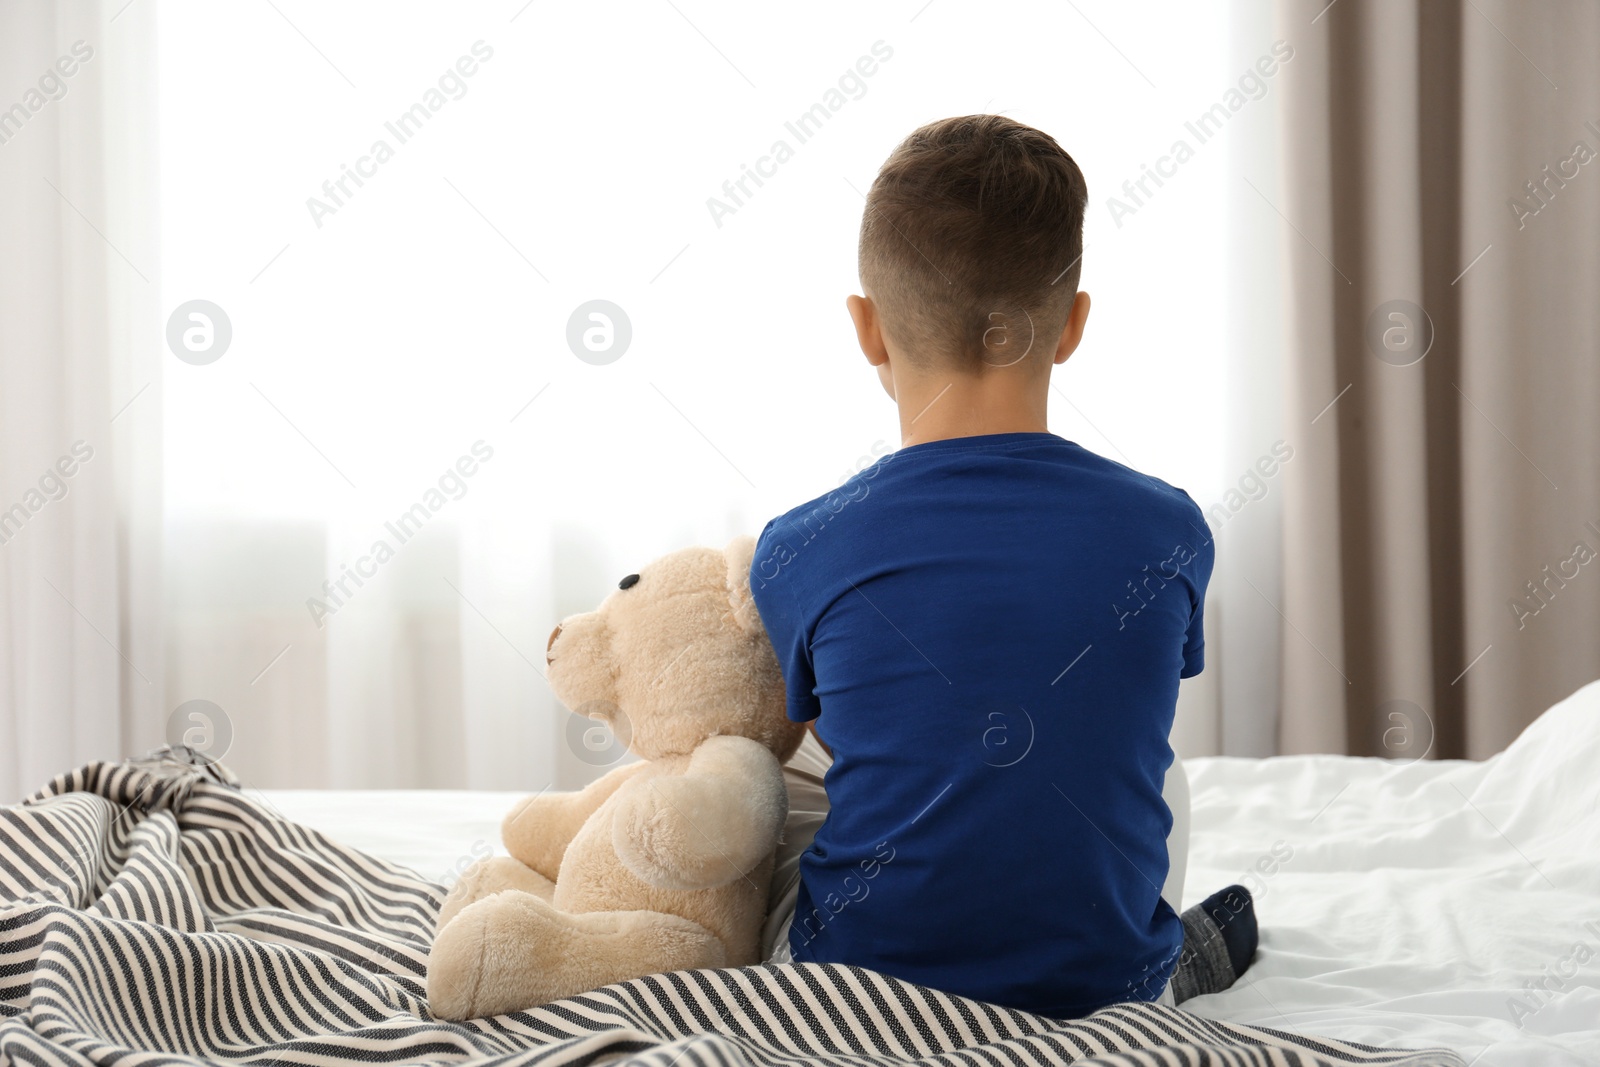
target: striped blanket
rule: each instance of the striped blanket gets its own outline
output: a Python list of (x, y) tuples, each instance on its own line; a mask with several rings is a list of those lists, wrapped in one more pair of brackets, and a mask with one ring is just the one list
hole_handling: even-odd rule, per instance
[(432, 1018), (425, 997), (426, 956), (443, 889), (412, 872), (340, 845), (245, 796), (227, 771), (168, 750), (147, 761), (91, 764), (57, 779), (26, 803), (0, 810), (0, 1065), (183, 1063), (326, 1065), (357, 1062), (733, 1067), (737, 1065), (957, 1063), (1001, 1067), (1041, 1064), (1461, 1064), (1451, 1052), (1383, 1050), (1210, 1021), (1156, 1005), (1119, 1005), (1078, 1021), (1053, 1020), (950, 996), (860, 969), (809, 964), (682, 972), (640, 978), (529, 1011), (457, 1025)]

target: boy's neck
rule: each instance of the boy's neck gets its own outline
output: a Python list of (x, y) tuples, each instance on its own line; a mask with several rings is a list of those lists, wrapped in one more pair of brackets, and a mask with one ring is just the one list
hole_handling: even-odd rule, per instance
[(902, 446), (953, 438), (1017, 432), (1047, 432), (1048, 373), (1032, 381), (997, 369), (977, 375), (936, 375), (896, 381), (895, 397), (899, 412)]

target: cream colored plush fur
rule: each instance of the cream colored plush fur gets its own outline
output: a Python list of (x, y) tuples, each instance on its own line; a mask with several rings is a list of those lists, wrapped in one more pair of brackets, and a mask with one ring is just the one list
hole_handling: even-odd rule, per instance
[(651, 972), (756, 963), (775, 849), (788, 809), (781, 764), (798, 746), (805, 728), (786, 719), (782, 675), (750, 596), (748, 576), (755, 542), (744, 536), (722, 550), (691, 547), (643, 567), (637, 584), (612, 592), (596, 611), (565, 619), (550, 638), (548, 679), (559, 700), (579, 713), (603, 719), (642, 761), (618, 767), (576, 794), (539, 794), (522, 801), (505, 819), (501, 832), (509, 856), (486, 860), (466, 872), (443, 905), (429, 964), (428, 989), (431, 1010), (442, 1019), (466, 1019), (518, 1010)]

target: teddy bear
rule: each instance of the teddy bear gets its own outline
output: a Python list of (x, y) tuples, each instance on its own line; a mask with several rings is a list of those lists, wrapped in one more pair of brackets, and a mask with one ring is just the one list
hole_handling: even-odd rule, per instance
[(501, 838), (509, 855), (482, 860), (463, 875), (443, 903), (427, 969), (430, 1010), (441, 1019), (476, 1018), (520, 1010), (623, 980), (664, 971), (756, 964), (774, 857), (788, 809), (782, 765), (800, 744), (806, 728), (787, 719), (783, 678), (749, 591), (754, 538), (740, 536), (722, 550), (697, 546), (672, 553), (623, 578), (595, 611), (566, 618), (551, 633), (546, 655), (550, 688), (571, 711), (603, 721), (638, 760), (619, 766), (577, 793), (541, 793), (522, 800), (504, 819)]

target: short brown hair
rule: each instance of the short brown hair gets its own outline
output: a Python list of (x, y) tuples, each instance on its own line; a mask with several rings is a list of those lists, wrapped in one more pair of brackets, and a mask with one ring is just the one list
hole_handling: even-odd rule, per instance
[(1065, 323), (1079, 279), (1087, 189), (1080, 168), (1050, 135), (998, 114), (948, 118), (919, 128), (892, 151), (869, 191), (860, 234), (859, 268), (862, 284), (879, 309), (883, 329), (919, 364), (949, 363), (974, 369), (990, 362), (995, 325), (1028, 323), (1039, 336), (1058, 336)]

